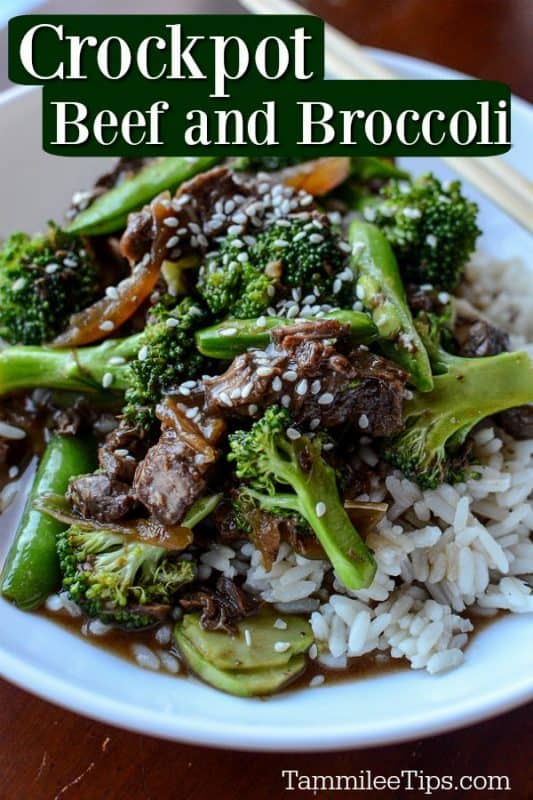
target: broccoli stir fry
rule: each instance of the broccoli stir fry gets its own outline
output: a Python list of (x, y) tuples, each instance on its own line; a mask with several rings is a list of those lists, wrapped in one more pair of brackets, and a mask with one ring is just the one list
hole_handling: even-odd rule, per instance
[[(367, 601), (380, 576), (374, 538), (388, 504), (371, 500), (373, 487), (388, 476), (432, 489), (477, 477), (470, 445), (473, 432), (485, 419), (508, 420), (527, 420), (533, 397), (533, 366), (526, 352), (509, 352), (509, 338), (479, 317), (467, 322), (456, 295), (478, 236), (477, 210), (457, 181), (446, 185), (433, 175), (411, 176), (383, 159), (254, 158), (164, 159), (121, 165), (86, 194), (83, 209), (73, 205), (65, 229), (52, 225), (42, 235), (12, 234), (0, 249), (0, 432), (8, 432), (0, 452), (6, 475), (31, 455), (40, 455), (40, 467), (1, 577), (1, 593), (22, 609), (39, 608), (53, 591), (56, 605), (74, 605), (87, 624), (126, 630), (133, 638), (145, 629), (162, 630), (188, 669), (221, 690), (243, 696), (271, 694), (299, 677), (320, 652), (308, 618), (332, 588)], [(302, 602), (287, 586), (280, 601), (267, 584), (288, 554), (306, 582), (315, 567), (321, 577)], [(15, 418), (27, 427), (13, 436)]]

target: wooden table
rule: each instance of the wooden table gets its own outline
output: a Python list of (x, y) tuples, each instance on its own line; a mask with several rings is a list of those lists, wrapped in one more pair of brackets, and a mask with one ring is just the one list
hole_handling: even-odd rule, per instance
[[(320, 755), (262, 755), (219, 751), (170, 743), (122, 731), (78, 717), (39, 700), (0, 681), (0, 800), (70, 800), (178, 800), (275, 800), (285, 795), (281, 769), (297, 769), (302, 774), (347, 775), (366, 769), (389, 777), (408, 769), (422, 770), (428, 775), (508, 775), (511, 782), (513, 800), (525, 800), (533, 795), (531, 744), (533, 737), (533, 706), (520, 709), (494, 720), (432, 739), (370, 750)], [(481, 77), (506, 81), (518, 95), (533, 100), (533, 83), (530, 68), (530, 34), (533, 10), (530, 0), (314, 0), (306, 5), (366, 44), (387, 48), (436, 61)], [(236, 9), (231, 0), (109, 0), (84, 0), (83, 12), (118, 11), (183, 12)], [(76, 3), (65, 0), (50, 0), (43, 10), (75, 12)], [(501, 793), (455, 791), (444, 796), (497, 798)], [(424, 796), (417, 792), (365, 793), (383, 798)], [(323, 792), (319, 798), (339, 798), (339, 792)], [(6, 84), (5, 73), (0, 75), (0, 85)]]

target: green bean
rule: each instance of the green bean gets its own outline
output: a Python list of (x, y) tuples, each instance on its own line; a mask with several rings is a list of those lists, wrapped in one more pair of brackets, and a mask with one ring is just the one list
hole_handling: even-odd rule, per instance
[(166, 157), (150, 163), (131, 178), (125, 180), (114, 188), (102, 195), (88, 208), (77, 215), (67, 230), (71, 233), (87, 235), (98, 235), (112, 233), (125, 227), (128, 214), (140, 208), (161, 192), (165, 190), (174, 191), (180, 184), (198, 174), (209, 169), (221, 160), (216, 157)]
[(373, 320), (379, 332), (380, 339), (379, 344), (385, 355), (396, 362), (410, 373), (413, 384), (421, 391), (430, 391), (433, 386), (433, 380), (429, 357), (417, 331), (412, 318), (396, 259), (391, 247), (383, 233), (376, 226), (354, 219), (349, 230), (349, 239), (352, 246), (352, 262), (358, 274), (357, 293), (364, 305), (372, 314)]
[(33, 503), (37, 496), (49, 492), (64, 494), (70, 477), (93, 470), (96, 465), (96, 448), (93, 440), (62, 436), (54, 436), (50, 441), (39, 464), (25, 508), (1, 575), (0, 588), (1, 594), (23, 610), (29, 610), (39, 607), (50, 593), (56, 589), (60, 582), (60, 573), (56, 547), (56, 535), (67, 526), (33, 508)]
[[(230, 319), (199, 331), (195, 334), (198, 351), (207, 357), (230, 360), (250, 348), (265, 348), (270, 342), (272, 329), (296, 323), (294, 319), (285, 319), (266, 316), (259, 320), (255, 319)], [(321, 319), (333, 319), (343, 324), (349, 324), (351, 328), (351, 335), (356, 344), (368, 343), (376, 337), (377, 331), (376, 327), (368, 315), (361, 312), (339, 310), (325, 314)]]

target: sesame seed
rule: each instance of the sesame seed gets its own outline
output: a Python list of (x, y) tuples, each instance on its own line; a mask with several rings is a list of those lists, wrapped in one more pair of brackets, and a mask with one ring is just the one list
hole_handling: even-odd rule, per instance
[(102, 384), (103, 388), (109, 388), (111, 385), (113, 381), (113, 374), (109, 372), (106, 372), (103, 376), (102, 380)]
[(438, 299), (439, 303), (444, 304), (448, 303), (450, 296), (447, 292), (440, 292), (438, 295)]
[(26, 280), (23, 278), (19, 278), (13, 283), (12, 288), (15, 291), (19, 291), (24, 288), (26, 284)]
[(173, 216), (169, 216), (169, 217), (164, 218), (163, 222), (167, 227), (176, 228), (177, 228), (178, 224), (178, 220), (177, 218)]
[(284, 408), (288, 408), (289, 407), (291, 403), (291, 399), (289, 395), (283, 395), (281, 398), (281, 404)]
[(318, 656), (318, 648), (316, 644), (317, 643), (313, 643), (309, 649), (308, 653), (310, 658), (310, 659), (315, 660)]
[(248, 407), (248, 412), (251, 416), (255, 415), (258, 411), (258, 406), (255, 404), (250, 404)]
[(192, 222), (192, 221), (188, 223), (188, 227), (191, 233), (195, 234), (197, 235), (201, 233), (201, 229), (198, 223)]
[(279, 238), (274, 240), (274, 245), (275, 245), (282, 248), (288, 246), (289, 242), (285, 240)]
[(309, 687), (314, 688), (315, 688), (321, 685), (325, 682), (325, 676), (322, 674), (314, 676), (309, 683)]
[(250, 630), (246, 627), (244, 630), (244, 635), (245, 641), (247, 646), (250, 647), (252, 646), (252, 639)]
[(230, 397), (228, 393), (223, 391), (219, 394), (219, 398), (221, 402), (225, 405), (230, 407), (232, 406), (232, 402)]
[(230, 391), (229, 395), (232, 400), (240, 399), (241, 395), (241, 389), (238, 387), (236, 387)]
[(117, 288), (114, 286), (108, 286), (105, 291), (106, 296), (110, 298), (111, 299), (115, 300), (119, 298), (119, 294)]
[(165, 323), (167, 327), (172, 328), (177, 327), (179, 324), (179, 320), (173, 317), (168, 317)]
[(279, 618), (274, 622), (273, 627), (280, 630), (286, 630), (288, 627), (287, 622), (286, 622), (280, 618)]
[(231, 244), (235, 247), (238, 248), (242, 248), (244, 245), (243, 241), (241, 239), (235, 238), (237, 239), (232, 240)]
[(195, 388), (196, 384), (196, 381), (194, 380), (189, 380), (182, 383), (182, 386), (190, 389)]
[(328, 405), (332, 403), (334, 399), (333, 393), (328, 392), (323, 393), (318, 399), (318, 403), (321, 405)]
[(415, 208), (408, 208), (410, 207), (403, 209), (403, 214), (406, 218), (411, 219), (417, 219), (421, 217), (421, 213), (419, 209)]
[(138, 360), (143, 361), (147, 360), (148, 354), (148, 349), (146, 345), (145, 345), (140, 348), (140, 349), (138, 353)]
[(187, 386), (183, 385), (182, 384), (179, 388), (179, 393), (184, 396), (190, 396), (191, 393), (189, 388)]
[(115, 452), (115, 454), (121, 457), (126, 457), (129, 455), (129, 451), (127, 449), (123, 448), (117, 448), (114, 452)]
[(279, 653), (283, 653), (287, 651), (291, 646), (289, 642), (280, 641), (276, 641), (278, 642), (275, 642), (274, 647), (275, 652)]
[(247, 252), (240, 252), (237, 257), (237, 261), (241, 263), (244, 263), (248, 261), (248, 256)]
[(63, 259), (63, 264), (68, 268), (76, 268), (78, 265), (78, 261), (73, 258), (67, 258)]
[(121, 365), (126, 363), (126, 359), (124, 357), (120, 356), (115, 356), (110, 358), (108, 362), (110, 364), (108, 365), (116, 366)]
[(433, 234), (429, 233), (426, 237), (425, 241), (427, 245), (433, 248), (437, 245), (437, 237)]
[(295, 304), (289, 307), (286, 314), (289, 319), (295, 318), (300, 312), (299, 306)]
[(169, 238), (166, 244), (166, 248), (169, 249), (173, 248), (175, 246), (179, 243), (179, 237), (175, 235)]
[(15, 465), (14, 465), (9, 468), (8, 473), (8, 478), (13, 479), (17, 477), (19, 473), (19, 468)]
[(257, 375), (260, 377), (268, 377), (273, 374), (273, 370), (271, 367), (261, 366), (257, 369)]
[(235, 225), (230, 225), (228, 228), (228, 234), (231, 235), (235, 235), (237, 236), (242, 233), (242, 225), (234, 224)]
[(114, 328), (114, 323), (110, 320), (105, 320), (98, 325), (99, 329), (103, 331), (112, 331)]
[(316, 233), (314, 233), (309, 236), (309, 240), (312, 244), (316, 244), (320, 243), (324, 241), (324, 237), (320, 234)]
[(307, 393), (308, 389), (308, 383), (307, 379), (303, 378), (305, 379), (300, 380), (296, 386), (295, 389), (296, 393), (300, 396), (304, 396)]
[(313, 196), (308, 194), (304, 194), (301, 198), (300, 201), (300, 205), (305, 207), (306, 206), (310, 205), (313, 201)]
[(267, 288), (267, 295), (272, 298), (275, 294), (275, 287), (271, 285), (270, 284)]
[(296, 429), (292, 427), (290, 427), (286, 429), (286, 434), (288, 438), (292, 441), (296, 441), (297, 439), (301, 438), (301, 433)]
[(242, 398), (245, 399), (249, 396), (253, 388), (253, 384), (252, 382), (248, 382), (242, 389), (241, 394)]
[(358, 424), (361, 429), (365, 429), (369, 427), (369, 422), (368, 418), (366, 414), (361, 414), (358, 421)]
[(342, 281), (338, 278), (334, 280), (333, 287), (333, 293), (337, 295), (340, 291), (342, 287)]
[(185, 416), (189, 419), (191, 419), (195, 417), (199, 410), (199, 408), (197, 407), (192, 407), (188, 409), (187, 409), (185, 413)]
[(272, 389), (275, 391), (281, 391), (281, 390), (283, 386), (282, 382), (279, 376), (277, 376), (273, 379), (272, 384)]
[(312, 419), (309, 425), (310, 429), (313, 430), (314, 430), (319, 427), (320, 423), (321, 422), (319, 418), (316, 418)]
[(55, 263), (49, 263), (45, 268), (46, 273), (51, 274), (55, 273), (59, 268), (59, 264)]
[(262, 315), (257, 318), (256, 323), (257, 327), (265, 327), (266, 323), (266, 319), (264, 315)]
[(321, 501), (317, 503), (315, 507), (316, 515), (320, 518), (324, 516), (327, 510), (326, 504)]
[(296, 381), (298, 376), (297, 372), (296, 372), (292, 370), (286, 370), (282, 375), (283, 379), (287, 381), (292, 382)]
[[(239, 211), (239, 212), (233, 215), (232, 220), (239, 225), (243, 225), (247, 221), (247, 217), (246, 216), (243, 212)], [(229, 232), (231, 232), (231, 229), (229, 229)]]
[(220, 335), (223, 336), (231, 336), (237, 333), (237, 328), (233, 327), (230, 327), (220, 330)]
[(307, 235), (305, 231), (301, 231), (295, 235), (293, 239), (294, 242), (297, 242), (305, 238), (306, 238)]

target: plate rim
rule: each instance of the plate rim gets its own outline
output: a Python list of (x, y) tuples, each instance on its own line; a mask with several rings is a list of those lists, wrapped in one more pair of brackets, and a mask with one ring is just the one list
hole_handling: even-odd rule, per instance
[[(315, 752), (385, 745), (438, 734), (470, 725), (508, 711), (533, 699), (533, 677), (514, 681), (511, 687), (493, 691), (481, 704), (473, 697), (466, 702), (462, 699), (435, 714), (424, 712), (392, 722), (382, 719), (359, 730), (351, 726), (329, 726), (318, 733), (316, 728), (283, 731), (282, 726), (241, 724), (235, 719), (220, 724), (197, 717), (139, 708), (123, 701), (110, 701), (103, 695), (42, 670), (22, 658), (7, 651), (0, 641), (0, 676), (19, 687), (65, 709), (107, 724), (166, 739), (219, 748), (255, 751), (294, 752), (306, 751)], [(380, 60), (392, 66), (411, 66), (435, 78), (469, 78), (469, 76), (431, 62), (391, 51), (367, 48)], [(26, 93), (38, 91), (39, 87), (14, 85), (0, 94), (0, 106), (15, 101)], [(513, 94), (513, 108), (533, 126), (533, 105)]]

